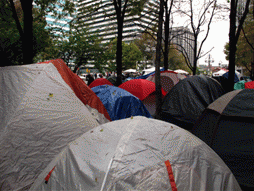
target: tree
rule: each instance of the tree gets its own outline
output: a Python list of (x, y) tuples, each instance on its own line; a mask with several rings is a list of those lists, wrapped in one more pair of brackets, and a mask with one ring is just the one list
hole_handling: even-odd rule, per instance
[[(193, 54), (194, 60), (192, 64), (189, 58), (186, 59), (188, 65), (192, 71), (194, 76), (196, 73), (197, 63), (198, 59), (199, 59), (204, 56), (209, 52), (211, 51), (211, 50), (205, 53), (202, 52), (202, 47), (207, 38), (209, 34), (210, 28), (211, 23), (215, 14), (216, 14), (216, 10), (221, 12), (221, 7), (217, 5), (217, 0), (203, 0), (203, 2), (192, 0), (189, 0), (185, 1), (179, 1), (179, 4), (175, 7), (178, 9), (181, 16), (187, 17), (187, 26), (190, 26), (190, 28), (193, 34), (194, 39), (183, 39), (188, 43), (190, 43), (190, 45), (193, 51)], [(205, 32), (206, 33), (199, 46), (198, 48), (198, 41), (201, 32)], [(191, 45), (192, 43), (193, 41), (193, 46)]]
[[(128, 43), (122, 42), (122, 48), (123, 46), (122, 53), (122, 58), (123, 68), (125, 69), (136, 68), (136, 64), (142, 60), (142, 53), (137, 46), (136, 46), (134, 42)], [(116, 70), (116, 63), (114, 57), (115, 59), (115, 53), (117, 49), (117, 39), (113, 39), (108, 45), (104, 47), (107, 47), (107, 51), (106, 51), (105, 55), (107, 58), (107, 62), (109, 66), (109, 71), (111, 71), (111, 72)]]
[[(24, 53), (22, 36), (19, 34), (23, 34), (23, 12), (21, 4), (17, 0), (14, 5), (13, 1), (1, 0), (0, 5), (1, 12), (0, 13), (1, 17), (0, 18), (0, 24), (5, 27), (0, 29), (0, 36), (1, 48), (0, 50), (1, 58), (5, 60), (1, 65), (6, 65), (25, 64), (23, 55)], [(46, 22), (44, 17), (40, 16), (38, 8), (33, 8), (32, 13), (35, 18), (33, 22), (33, 31), (32, 40), (33, 44), (32, 51), (28, 53), (33, 57), (40, 52), (41, 52), (48, 46), (49, 38), (49, 33), (45, 30)]]
[(155, 91), (156, 97), (156, 107), (155, 118), (159, 119), (160, 111), (160, 107), (162, 103), (162, 96), (160, 78), (160, 68), (161, 50), (162, 32), (163, 17), (164, 5), (164, 0), (160, 0), (160, 7), (158, 24), (157, 41), (156, 50), (156, 54), (155, 71), (155, 79), (156, 93)]
[[(234, 87), (235, 66), (235, 65), (236, 45), (245, 20), (249, 9), (250, 0), (246, 0), (245, 6), (243, 8), (244, 10), (241, 15), (239, 11), (237, 14), (238, 5), (238, 1), (232, 0), (231, 0), (230, 5), (230, 24), (229, 43), (229, 74), (227, 90), (226, 89), (227, 92), (232, 91), (233, 91)], [(239, 20), (239, 21), (236, 28), (236, 19), (238, 16)]]
[[(14, 2), (13, 0), (3, 0), (1, 1), (5, 3), (6, 7), (6, 8), (11, 9), (11, 16), (14, 20), (20, 37), (21, 45), (18, 46), (21, 48), (19, 48), (22, 52), (22, 62), (18, 63), (20, 64), (24, 64), (33, 63), (33, 59), (35, 56), (34, 52), (34, 48), (36, 43), (34, 39), (34, 33), (33, 31), (35, 27), (34, 25), (36, 20), (39, 18), (43, 18), (47, 12), (51, 12), (58, 5), (57, 0), (23, 0), (15, 1), (15, 3), (19, 3), (19, 1), (22, 8), (22, 21), (19, 20), (18, 17)], [(64, 0), (64, 6), (65, 4), (64, 10), (71, 13), (74, 10), (72, 9), (74, 4), (69, 1), (71, 0)], [(36, 10), (39, 10), (37, 15), (34, 15), (33, 10), (34, 10), (33, 6), (33, 2), (34, 3), (40, 8)], [(57, 12), (56, 8), (54, 12)]]

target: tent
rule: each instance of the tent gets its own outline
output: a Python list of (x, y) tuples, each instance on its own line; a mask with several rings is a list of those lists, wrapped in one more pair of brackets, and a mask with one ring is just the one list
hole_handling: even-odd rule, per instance
[(243, 89), (245, 89), (245, 85), (246, 81), (244, 80), (240, 80), (242, 81), (238, 81), (238, 82), (234, 84), (234, 90)]
[(244, 85), (246, 90), (247, 89), (254, 89), (254, 81), (249, 81), (251, 82), (246, 82)]
[(151, 117), (150, 113), (147, 110), (141, 101), (136, 97), (130, 93), (125, 90), (122, 89), (114, 86), (105, 85), (101, 85), (93, 88), (92, 89), (95, 93), (100, 99), (104, 105), (108, 112), (112, 121), (131, 117), (132, 116), (136, 116), (138, 115), (142, 116)]
[(108, 122), (107, 118), (97, 110), (105, 111), (110, 119), (108, 114), (102, 103), (96, 95), (77, 75), (73, 73), (61, 59), (43, 63), (17, 66), (1, 67), (0, 70), (0, 122), (0, 184), (1, 190), (28, 190), (38, 176), (50, 162), (56, 156), (70, 143), (87, 131), (99, 125), (98, 121)]
[[(156, 109), (155, 89), (155, 83), (144, 79), (135, 79), (125, 82), (118, 87), (126, 90), (132, 94), (137, 97), (142, 101), (146, 108), (153, 117), (154, 117)], [(163, 98), (166, 94), (166, 92), (161, 88)]]
[(228, 72), (229, 71), (225, 69), (221, 69), (218, 71), (213, 73), (212, 76), (215, 77), (219, 77)]
[(160, 118), (165, 121), (175, 124), (188, 130), (192, 128), (198, 118), (202, 113), (205, 108), (211, 103), (224, 94), (224, 91), (220, 84), (215, 80), (209, 77), (202, 75), (197, 76), (192, 76), (182, 80), (177, 83), (167, 94), (164, 99), (161, 107)]
[[(144, 75), (136, 77), (135, 79), (146, 79), (151, 75), (155, 73), (155, 68), (154, 67), (151, 69), (146, 69), (142, 71), (144, 74)], [(164, 71), (164, 68), (160, 67), (160, 71)]]
[[(118, 87), (121, 88), (129, 92), (140, 99), (142, 101), (148, 96), (154, 92), (155, 92), (155, 83), (147, 80), (141, 79), (132, 79), (134, 80), (130, 80), (126, 82), (125, 82)], [(162, 95), (165, 96), (166, 94), (166, 92), (161, 87), (162, 93)]]
[(134, 73), (138, 71), (135, 69), (128, 69), (122, 72), (127, 73)]
[[(160, 73), (161, 87), (167, 92), (174, 86), (179, 82), (178, 74), (176, 72), (170, 71), (161, 71)], [(155, 83), (155, 74), (151, 75), (146, 79)]]
[[(240, 80), (241, 76), (242, 76), (239, 72), (235, 71), (234, 83), (236, 83)], [(229, 73), (230, 72), (227, 72), (221, 76), (225, 77), (224, 78), (228, 79)]]
[(192, 131), (194, 134), (208, 144), (224, 161), (231, 170), (238, 181), (243, 190), (253, 190), (254, 186), (254, 90), (250, 89), (241, 89), (232, 91), (222, 96), (208, 106), (203, 113), (195, 125)]
[(106, 79), (115, 86), (116, 86), (116, 82), (117, 80), (116, 76), (110, 75), (112, 76), (107, 77)]
[(229, 169), (216, 153), (202, 141), (190, 133), (179, 127), (172, 124), (161, 121), (140, 116), (114, 121), (95, 128), (91, 131), (84, 134), (65, 148), (40, 175), (31, 188), (31, 190), (93, 190), (200, 190), (212, 190), (239, 191), (241, 190), (235, 178)]
[(91, 88), (102, 85), (109, 85), (113, 86), (113, 84), (108, 80), (104, 78), (98, 78), (94, 80), (89, 86)]
[(180, 74), (184, 74), (186, 75), (190, 74), (186, 71), (181, 69), (178, 69), (173, 71)]

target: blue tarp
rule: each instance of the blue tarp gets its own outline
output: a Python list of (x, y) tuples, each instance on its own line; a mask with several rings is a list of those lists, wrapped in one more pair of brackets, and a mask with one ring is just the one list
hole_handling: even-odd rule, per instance
[(112, 121), (122, 119), (128, 118), (132, 116), (145, 116), (149, 118), (152, 118), (150, 114), (141, 101), (136, 97), (130, 93), (125, 90), (122, 89), (114, 86), (104, 85), (100, 85), (102, 86), (98, 86), (91, 88), (100, 99), (104, 105), (108, 112)]
[[(155, 72), (156, 71), (150, 73), (145, 75), (139, 76), (133, 79), (147, 79), (149, 76), (154, 74)], [(161, 69), (160, 70), (160, 71), (164, 71), (164, 68), (163, 68)]]

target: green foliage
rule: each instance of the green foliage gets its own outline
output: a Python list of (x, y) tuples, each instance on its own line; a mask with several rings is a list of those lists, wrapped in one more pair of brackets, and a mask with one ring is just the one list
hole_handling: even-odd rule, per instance
[[(1, 43), (0, 51), (1, 58), (5, 62), (1, 62), (1, 66), (13, 65), (17, 65), (22, 64), (23, 60), (22, 44), (22, 40), (14, 19), (13, 18), (13, 14), (12, 10), (8, 1), (0, 1), (0, 10), (1, 8), (0, 17), (0, 45)], [(33, 26), (33, 31), (34, 35), (33, 40), (33, 51), (30, 55), (34, 56), (45, 49), (49, 44), (49, 33), (45, 30), (46, 22), (44, 18), (39, 16), (39, 10), (35, 8), (33, 10), (34, 19)], [(18, 19), (22, 27), (23, 25), (23, 12), (20, 4), (15, 4)]]
[[(122, 58), (123, 68), (125, 69), (136, 68), (136, 63), (140, 62), (142, 60), (143, 56), (142, 52), (141, 52), (137, 46), (133, 43), (127, 44), (129, 43), (122, 42), (123, 51), (122, 54)], [(109, 67), (108, 68), (109, 71), (116, 71), (116, 66), (115, 57), (117, 46), (117, 39), (114, 39), (105, 46), (106, 51), (105, 54), (106, 59)]]

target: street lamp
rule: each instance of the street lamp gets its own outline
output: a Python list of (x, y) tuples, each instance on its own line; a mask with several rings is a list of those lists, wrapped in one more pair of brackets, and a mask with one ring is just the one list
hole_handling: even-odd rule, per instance
[(210, 53), (208, 57), (208, 58), (204, 61), (208, 63), (208, 76), (211, 70), (211, 63), (215, 62), (213, 61), (215, 60), (211, 57)]

